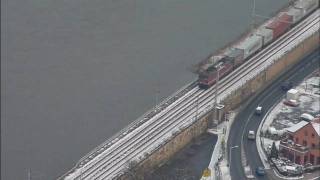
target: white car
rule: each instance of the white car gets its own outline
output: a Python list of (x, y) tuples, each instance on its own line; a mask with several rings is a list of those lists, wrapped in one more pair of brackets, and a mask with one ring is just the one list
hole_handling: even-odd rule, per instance
[(248, 133), (248, 139), (250, 140), (254, 140), (255, 138), (255, 132), (250, 130)]
[(257, 115), (261, 115), (262, 113), (262, 108), (263, 107), (259, 106), (255, 109), (255, 114)]

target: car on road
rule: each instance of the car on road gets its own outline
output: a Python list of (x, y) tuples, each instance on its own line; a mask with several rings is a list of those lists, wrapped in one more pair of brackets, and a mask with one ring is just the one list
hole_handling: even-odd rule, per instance
[(266, 173), (264, 168), (260, 166), (256, 168), (256, 174), (259, 176), (264, 176)]
[(248, 132), (248, 139), (250, 140), (254, 140), (255, 138), (255, 132), (251, 130), (249, 131)]
[(245, 175), (247, 180), (254, 180), (255, 178), (250, 167), (251, 166), (245, 166), (244, 169)]
[(287, 91), (293, 87), (293, 83), (290, 81), (286, 81), (281, 84), (281, 89), (285, 91)]
[(262, 112), (262, 108), (263, 107), (259, 106), (255, 109), (255, 114), (257, 115), (261, 115), (263, 111)]

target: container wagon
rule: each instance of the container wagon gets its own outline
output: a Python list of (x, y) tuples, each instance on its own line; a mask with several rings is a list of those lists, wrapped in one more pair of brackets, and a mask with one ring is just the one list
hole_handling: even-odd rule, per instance
[(293, 7), (290, 7), (287, 12), (288, 15), (291, 16), (292, 16), (292, 23), (294, 24), (301, 20), (303, 17), (303, 13), (302, 9), (298, 9)]
[(262, 37), (254, 34), (247, 38), (237, 46), (235, 47), (238, 49), (243, 50), (244, 58), (245, 59), (256, 52), (260, 49), (261, 49), (263, 44), (262, 43)]
[(213, 85), (216, 81), (217, 75), (216, 65), (223, 62), (222, 67), (219, 72), (219, 78), (222, 78), (239, 66), (244, 63), (244, 61), (257, 52), (262, 48), (272, 42), (287, 31), (293, 26), (319, 7), (319, 0), (297, 0), (294, 5), (289, 7), (286, 11), (280, 12), (277, 17), (272, 20), (266, 25), (262, 26), (255, 32), (238, 45), (233, 47), (225, 53), (225, 56), (209, 56), (212, 58), (207, 61), (210, 63), (202, 68), (199, 75), (198, 84), (200, 88), (206, 89)]
[(286, 13), (282, 13), (270, 23), (266, 26), (267, 29), (271, 29), (273, 32), (273, 39), (275, 39), (282, 35), (285, 32), (289, 29), (291, 24), (292, 24), (292, 16), (291, 16)]
[(263, 46), (264, 46), (270, 43), (273, 39), (273, 31), (270, 29), (268, 29), (264, 27), (260, 27), (256, 32), (255, 34), (262, 37), (262, 42)]
[(294, 7), (298, 9), (301, 9), (304, 15), (308, 14), (314, 10), (319, 7), (319, 0), (299, 0), (294, 3)]

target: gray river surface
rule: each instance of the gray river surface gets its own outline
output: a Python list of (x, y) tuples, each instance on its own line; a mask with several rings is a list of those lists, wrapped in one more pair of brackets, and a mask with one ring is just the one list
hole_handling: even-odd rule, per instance
[[(251, 9), (253, 0), (100, 0), (2, 0), (1, 4), (1, 144), (1, 180), (26, 180), (29, 169), (33, 180), (41, 180), (54, 179), (68, 170), (84, 155), (154, 106), (156, 102), (168, 96), (184, 85), (196, 78), (195, 74), (191, 73), (189, 69), (210, 53), (234, 39), (249, 28)], [(288, 0), (257, 0), (257, 13), (266, 16), (270, 15), (288, 2)]]

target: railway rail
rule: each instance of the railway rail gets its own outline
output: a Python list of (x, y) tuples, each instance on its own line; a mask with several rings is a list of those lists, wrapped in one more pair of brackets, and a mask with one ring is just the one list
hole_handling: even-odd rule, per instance
[[(61, 177), (67, 179), (111, 179), (122, 174), (131, 160), (140, 160), (146, 157), (145, 153), (150, 153), (155, 150), (168, 140), (173, 134), (196, 121), (198, 117), (202, 116), (211, 110), (213, 106), (215, 90), (215, 85), (207, 90), (202, 90), (195, 86), (180, 97), (146, 121), (119, 139), (115, 138), (113, 143), (108, 148), (103, 150), (89, 161), (81, 161), (71, 174)], [(260, 69), (264, 63), (270, 63), (270, 58), (276, 55), (294, 42), (300, 36), (316, 26), (319, 22), (319, 9), (284, 35), (247, 61), (241, 66), (221, 80), (218, 96), (221, 99), (231, 93), (237, 83), (247, 76), (253, 75), (252, 72)]]

